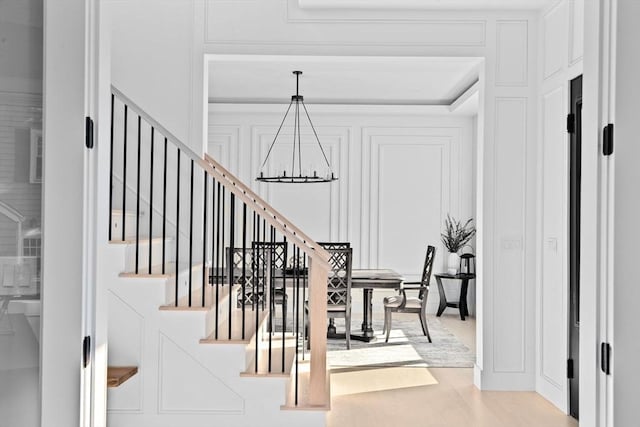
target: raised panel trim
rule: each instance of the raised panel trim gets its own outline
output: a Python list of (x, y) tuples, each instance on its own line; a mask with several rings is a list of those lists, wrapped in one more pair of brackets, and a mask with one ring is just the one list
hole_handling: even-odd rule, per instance
[[(223, 154), (226, 150), (225, 159), (217, 159), (233, 173), (238, 174), (240, 165), (239, 152), (239, 147), (241, 127), (240, 125), (208, 125), (208, 133), (207, 150), (209, 153), (209, 148), (213, 145), (222, 145), (223, 149)], [(212, 137), (223, 137), (227, 139), (223, 144), (212, 142)]]
[(575, 43), (574, 34), (576, 23), (575, 19), (576, 7), (575, 5), (576, 1), (582, 1), (580, 0), (569, 0), (569, 27), (568, 56), (568, 65), (572, 66), (583, 60), (584, 50), (584, 44), (580, 55), (574, 57), (573, 52), (574, 54)]
[[(549, 236), (543, 219), (541, 226), (542, 249), (540, 252), (540, 269), (539, 302), (540, 306), (539, 315), (539, 325), (541, 333), (539, 343), (538, 354), (540, 366), (540, 377), (549, 383), (549, 385), (556, 388), (560, 391), (564, 390), (563, 385), (546, 372), (546, 368), (548, 365), (544, 357), (546, 348), (542, 320), (544, 318), (543, 305), (545, 297), (545, 286), (544, 282), (545, 272), (545, 259), (546, 243)], [(560, 94), (561, 110), (566, 113), (566, 107), (564, 93), (564, 88), (561, 86), (548, 91), (547, 93), (543, 94), (542, 111), (542, 122), (544, 127), (547, 122), (547, 100)], [(562, 306), (566, 308), (567, 284), (567, 250), (564, 239), (560, 236), (558, 247), (558, 253), (562, 255), (563, 299)], [(544, 218), (546, 199), (545, 194), (546, 190), (544, 178), (541, 179), (542, 197), (540, 203), (540, 208)], [(544, 130), (542, 134), (543, 141), (541, 148), (541, 160), (544, 160), (547, 142), (544, 140), (545, 136)], [(568, 186), (563, 186), (562, 195), (563, 200), (568, 200), (567, 197)], [(564, 224), (567, 217), (566, 207), (563, 207), (563, 222)], [(543, 176), (547, 173), (543, 164), (542, 172)], [(567, 313), (563, 311), (564, 320), (567, 321), (566, 317)], [(562, 121), (564, 117), (559, 118)], [(565, 160), (569, 160), (567, 156)]]
[[(258, 39), (254, 40), (248, 39), (243, 40), (217, 39), (210, 34), (209, 29), (213, 25), (210, 21), (211, 12), (210, 7), (211, 3), (228, 4), (239, 4), (235, 1), (205, 0), (205, 18), (204, 43), (212, 45), (269, 45), (284, 46), (289, 45), (306, 46), (388, 46), (392, 47), (413, 46), (435, 46), (484, 47), (486, 43), (486, 29), (487, 23), (485, 19), (453, 20), (435, 20), (432, 13), (428, 12), (419, 15), (415, 13), (405, 14), (397, 18), (391, 18), (384, 13), (375, 18), (370, 17), (354, 18), (344, 18), (344, 13), (341, 13), (342, 17), (328, 17), (306, 18), (296, 15), (297, 7), (297, 0), (287, 0), (285, 20), (287, 24), (321, 24), (325, 23), (334, 24), (390, 24), (417, 25), (458, 26), (458, 30), (452, 29), (451, 34), (460, 33), (465, 25), (480, 35), (475, 40), (471, 39), (464, 42), (448, 41), (443, 37), (433, 37), (434, 41), (430, 42), (386, 42), (382, 40), (378, 41), (342, 42), (337, 41), (327, 42), (312, 40), (303, 41), (299, 40), (274, 40), (270, 41)], [(243, 3), (250, 3), (250, 0), (244, 0)]]
[(564, 7), (564, 1), (558, 1), (555, 5), (544, 14), (542, 19), (543, 23), (542, 29), (543, 33), (543, 51), (542, 60), (543, 64), (542, 68), (543, 74), (543, 80), (547, 80), (563, 70), (563, 65), (560, 61), (557, 67), (547, 72), (547, 66), (548, 66), (546, 57), (543, 53), (547, 51), (548, 47), (547, 43), (548, 33), (547, 31), (549, 18), (556, 13), (562, 12), (562, 7)]
[[(361, 226), (360, 245), (363, 250), (361, 264), (369, 263), (362, 268), (377, 268), (379, 260), (379, 220), (380, 216), (379, 187), (379, 179), (374, 176), (379, 159), (379, 152), (377, 148), (381, 145), (393, 145), (374, 142), (375, 136), (390, 136), (397, 135), (405, 137), (421, 136), (447, 138), (449, 142), (449, 159), (450, 165), (454, 161), (454, 152), (458, 152), (458, 156), (455, 160), (459, 163), (461, 152), (460, 148), (462, 135), (462, 127), (448, 127), (444, 126), (419, 128), (413, 127), (362, 127), (362, 147), (361, 166), (363, 186), (368, 181), (369, 187), (362, 187), (362, 208), (368, 207), (367, 212), (363, 212)], [(451, 171), (448, 178), (449, 186), (449, 197), (448, 204), (441, 203), (441, 219), (443, 220), (446, 214), (445, 209), (451, 212), (454, 194), (451, 188), (454, 170), (450, 167), (442, 169)], [(439, 145), (444, 147), (444, 143), (400, 143), (398, 145)], [(461, 183), (461, 168), (458, 164), (457, 171), (457, 182)], [(413, 275), (416, 272), (408, 272)]]
[[(225, 383), (221, 378), (216, 375), (177, 343), (160, 331), (158, 334), (158, 372), (157, 376), (158, 380), (157, 397), (158, 413), (163, 414), (178, 414), (182, 413), (187, 414), (244, 414), (246, 403), (244, 397), (240, 395)], [(162, 373), (165, 368), (165, 362), (163, 348), (168, 343), (172, 344), (178, 351), (180, 351), (196, 365), (207, 372), (210, 376), (216, 380), (232, 394), (242, 401), (242, 410), (206, 409), (184, 408), (186, 409), (168, 409), (163, 406), (163, 399), (164, 387), (162, 379)]]
[[(140, 335), (139, 340), (140, 350), (137, 356), (140, 364), (144, 363), (145, 332), (145, 317), (113, 290), (109, 288), (108, 293), (120, 303), (124, 307), (125, 307), (140, 319)], [(137, 375), (139, 383), (139, 390), (138, 407), (130, 409), (121, 409), (107, 406), (107, 413), (118, 414), (120, 413), (125, 414), (140, 414), (144, 412), (144, 386), (145, 370), (141, 367), (140, 367)]]
[[(499, 277), (496, 273), (503, 243), (514, 245), (510, 249), (520, 251), (521, 272), (520, 283), (520, 302), (522, 309), (520, 319), (521, 327), (519, 335), (521, 357), (519, 361), (519, 367), (515, 369), (500, 368), (497, 364), (495, 355), (500, 351), (497, 346), (497, 340), (492, 340), (492, 367), (494, 373), (526, 373), (526, 317), (527, 313), (526, 296), (526, 252), (527, 243), (526, 234), (527, 212), (526, 205), (527, 169), (526, 155), (527, 133), (527, 115), (528, 99), (524, 97), (496, 97), (494, 104), (494, 115), (495, 143), (493, 151), (494, 178), (493, 183), (493, 230), (498, 230), (496, 221), (498, 209), (498, 190), (497, 186), (499, 166), (497, 156), (501, 144), (499, 140), (500, 118), (498, 113), (500, 103), (507, 102), (518, 102), (523, 106), (521, 121), (524, 125), (521, 128), (522, 159), (521, 178), (522, 182), (521, 193), (521, 201), (523, 214), (521, 220), (521, 232), (517, 234), (507, 234), (497, 233), (494, 242), (494, 254), (499, 255), (494, 257), (492, 268), (494, 278)], [(492, 287), (493, 306), (497, 306), (495, 302), (499, 300), (495, 281)], [(495, 327), (498, 323), (496, 316), (497, 310), (493, 309), (491, 315), (491, 319), (495, 332)], [(504, 143), (514, 144), (513, 139)]]
[[(496, 22), (496, 86), (516, 86), (523, 87), (528, 85), (529, 40), (528, 21), (524, 20), (501, 20)], [(501, 43), (503, 39), (501, 32), (505, 26), (511, 26), (514, 25), (519, 25), (523, 27), (522, 29), (523, 33), (522, 37), (524, 55), (524, 59), (521, 65), (522, 78), (510, 78), (507, 76), (502, 75), (501, 70), (506, 54), (501, 47)]]

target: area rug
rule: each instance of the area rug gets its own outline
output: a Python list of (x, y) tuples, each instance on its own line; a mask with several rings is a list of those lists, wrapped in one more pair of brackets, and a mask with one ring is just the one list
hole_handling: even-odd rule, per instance
[[(475, 354), (442, 325), (437, 317), (428, 317), (428, 322), (432, 343), (423, 335), (420, 323), (416, 316), (410, 320), (398, 319), (394, 317), (389, 342), (385, 344), (385, 337), (382, 333), (382, 322), (378, 321), (373, 324), (376, 334), (376, 340), (369, 343), (351, 340), (351, 350), (346, 350), (346, 341), (331, 339), (327, 341), (328, 350), (327, 357), (327, 363), (332, 368), (359, 367), (380, 367), (403, 366), (428, 367), (473, 367), (475, 360)], [(338, 331), (343, 330), (343, 324), (337, 323)]]

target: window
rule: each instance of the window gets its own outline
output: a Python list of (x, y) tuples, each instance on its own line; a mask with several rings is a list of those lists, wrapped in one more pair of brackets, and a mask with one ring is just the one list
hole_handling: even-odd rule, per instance
[(30, 183), (42, 183), (42, 159), (43, 151), (42, 130), (36, 129), (31, 129), (30, 134), (30, 140), (31, 144), (30, 149)]

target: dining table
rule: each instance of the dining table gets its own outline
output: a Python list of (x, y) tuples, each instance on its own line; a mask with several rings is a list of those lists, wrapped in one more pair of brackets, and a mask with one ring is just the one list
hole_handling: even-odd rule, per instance
[[(392, 269), (352, 269), (351, 289), (362, 289), (363, 293), (363, 318), (360, 333), (351, 333), (349, 338), (360, 341), (369, 342), (375, 340), (375, 332), (373, 328), (373, 293), (374, 289), (399, 289), (404, 277)], [(345, 338), (345, 333), (338, 334), (332, 319), (330, 319), (327, 334), (327, 338)]]

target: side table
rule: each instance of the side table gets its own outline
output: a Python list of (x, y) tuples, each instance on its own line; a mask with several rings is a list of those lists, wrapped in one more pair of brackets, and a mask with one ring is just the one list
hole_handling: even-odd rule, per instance
[[(440, 302), (436, 317), (442, 316), (441, 315), (447, 307), (459, 308), (461, 320), (465, 321), (465, 316), (469, 316), (467, 301), (468, 284), (470, 279), (475, 279), (475, 274), (455, 274), (439, 273), (434, 275), (437, 282), (440, 298)], [(443, 288), (442, 279), (460, 280), (461, 286), (460, 297), (458, 302), (448, 302)]]

